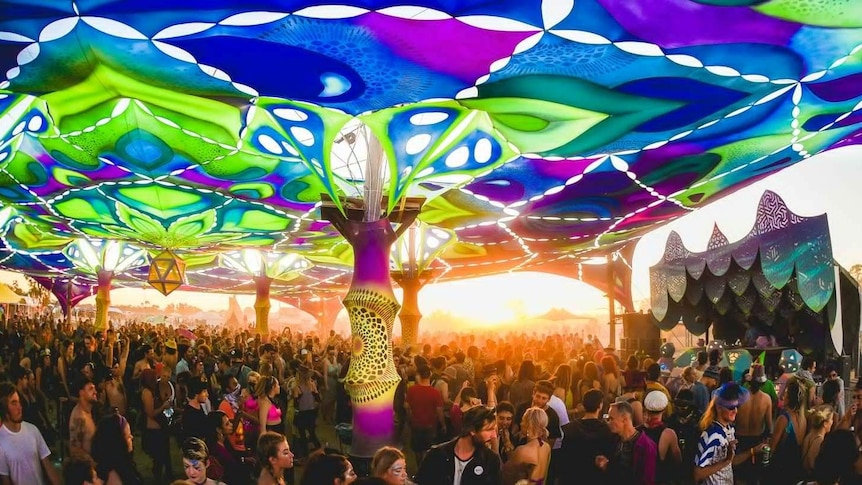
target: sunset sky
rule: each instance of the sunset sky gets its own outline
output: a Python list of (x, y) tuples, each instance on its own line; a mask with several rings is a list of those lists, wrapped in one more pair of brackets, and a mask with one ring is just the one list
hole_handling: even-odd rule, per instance
[[(663, 251), (668, 233), (672, 230), (679, 232), (688, 248), (697, 251), (705, 248), (715, 222), (732, 242), (745, 235), (752, 228), (757, 203), (763, 191), (769, 189), (781, 195), (793, 211), (801, 215), (828, 214), (835, 258), (846, 267), (862, 261), (862, 226), (859, 222), (860, 191), (862, 182), (862, 147), (848, 147), (816, 156), (675, 221), (645, 236), (637, 246), (633, 262), (634, 274), (633, 292), (635, 303), (649, 297), (648, 267), (657, 262)], [(459, 317), (490, 323), (508, 321), (524, 315), (538, 315), (553, 307), (562, 307), (574, 313), (607, 314), (607, 304), (600, 291), (574, 280), (558, 276), (535, 273), (516, 273), (434, 285), (423, 288), (420, 298), (421, 310), (426, 316), (437, 310), (447, 311)], [(160, 305), (183, 302), (190, 303), (205, 309), (225, 309), (228, 305), (228, 295), (175, 292), (166, 298), (155, 290), (125, 289), (111, 292), (114, 304), (136, 304), (145, 301)], [(243, 295), (238, 298), (242, 306), (252, 306), (254, 295)], [(16, 275), (6, 273), (0, 279), (9, 283)], [(83, 303), (95, 303), (93, 296)]]

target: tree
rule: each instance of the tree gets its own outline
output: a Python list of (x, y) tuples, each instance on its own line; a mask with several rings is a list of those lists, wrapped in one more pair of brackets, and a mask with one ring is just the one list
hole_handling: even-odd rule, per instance
[(29, 287), (26, 294), (31, 298), (39, 305), (41, 310), (51, 304), (51, 292), (49, 291), (35, 280), (29, 276), (24, 276), (25, 280)]
[(850, 275), (854, 277), (856, 281), (862, 284), (862, 264), (855, 264), (850, 267), (849, 271)]

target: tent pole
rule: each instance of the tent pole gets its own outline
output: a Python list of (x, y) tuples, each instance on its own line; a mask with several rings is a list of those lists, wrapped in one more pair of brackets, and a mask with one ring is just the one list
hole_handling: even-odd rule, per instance
[(616, 325), (615, 302), (613, 291), (615, 287), (615, 277), (613, 263), (613, 254), (607, 254), (607, 293), (609, 309), (609, 330), (610, 334), (609, 339), (609, 347), (615, 349), (616, 347)]

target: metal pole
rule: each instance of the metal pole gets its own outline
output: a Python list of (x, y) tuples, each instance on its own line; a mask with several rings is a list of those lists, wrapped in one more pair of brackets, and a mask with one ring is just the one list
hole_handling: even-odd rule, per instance
[(616, 325), (615, 302), (614, 296), (615, 280), (615, 276), (613, 264), (613, 254), (609, 254), (607, 257), (607, 293), (609, 308), (609, 328), (610, 332), (609, 345), (610, 348), (616, 348)]

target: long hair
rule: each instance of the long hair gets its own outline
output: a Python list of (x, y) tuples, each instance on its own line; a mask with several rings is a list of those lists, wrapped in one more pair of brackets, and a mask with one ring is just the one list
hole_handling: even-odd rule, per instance
[(613, 356), (609, 355), (605, 355), (601, 360), (601, 364), (605, 375), (609, 374), (613, 374), (618, 380), (621, 373), (616, 360)]
[(784, 392), (784, 397), (786, 401), (787, 408), (794, 411), (799, 411), (803, 414), (803, 418), (807, 407), (807, 388), (793, 375), (787, 382)]
[(589, 386), (593, 386), (593, 381), (598, 381), (598, 370), (596, 365), (593, 361), (588, 361), (584, 367), (583, 379), (587, 382)]
[(554, 375), (553, 380), (556, 386), (567, 390), (567, 391), (571, 388), (572, 378), (572, 372), (571, 367), (567, 364), (560, 364), (555, 371)]
[(627, 360), (626, 363), (626, 370), (634, 371), (638, 371), (639, 369), (639, 362), (636, 356), (634, 355), (630, 355)]
[(393, 447), (385, 446), (376, 452), (372, 460), (371, 467), (373, 476), (383, 478), (388, 470), (399, 460), (406, 460), (405, 455), (399, 450)]
[(255, 396), (259, 399), (263, 397), (269, 397), (270, 392), (274, 389), (277, 383), (277, 379), (272, 376), (266, 376), (262, 375), (259, 379), (256, 386), (255, 391)]
[(709, 403), (709, 404), (700, 421), (699, 425), (700, 431), (705, 431), (717, 418), (716, 399), (712, 398)]
[(140, 479), (134, 471), (135, 467), (133, 454), (128, 452), (127, 444), (123, 434), (126, 421), (120, 414), (113, 413), (104, 417), (99, 421), (92, 441), (91, 454), (97, 464), (96, 468), (98, 476), (106, 480), (110, 471), (115, 471), (120, 477), (124, 484), (131, 484), (140, 483)]
[(278, 450), (282, 442), (287, 442), (287, 438), (280, 433), (268, 431), (263, 431), (258, 438), (257, 446), (258, 462), (262, 469), (266, 469), (273, 478), (277, 478), (273, 468), (270, 462), (270, 458), (277, 458)]
[(526, 360), (521, 363), (519, 368), (518, 377), (517, 381), (534, 380), (535, 376), (535, 368), (534, 363), (530, 360)]

